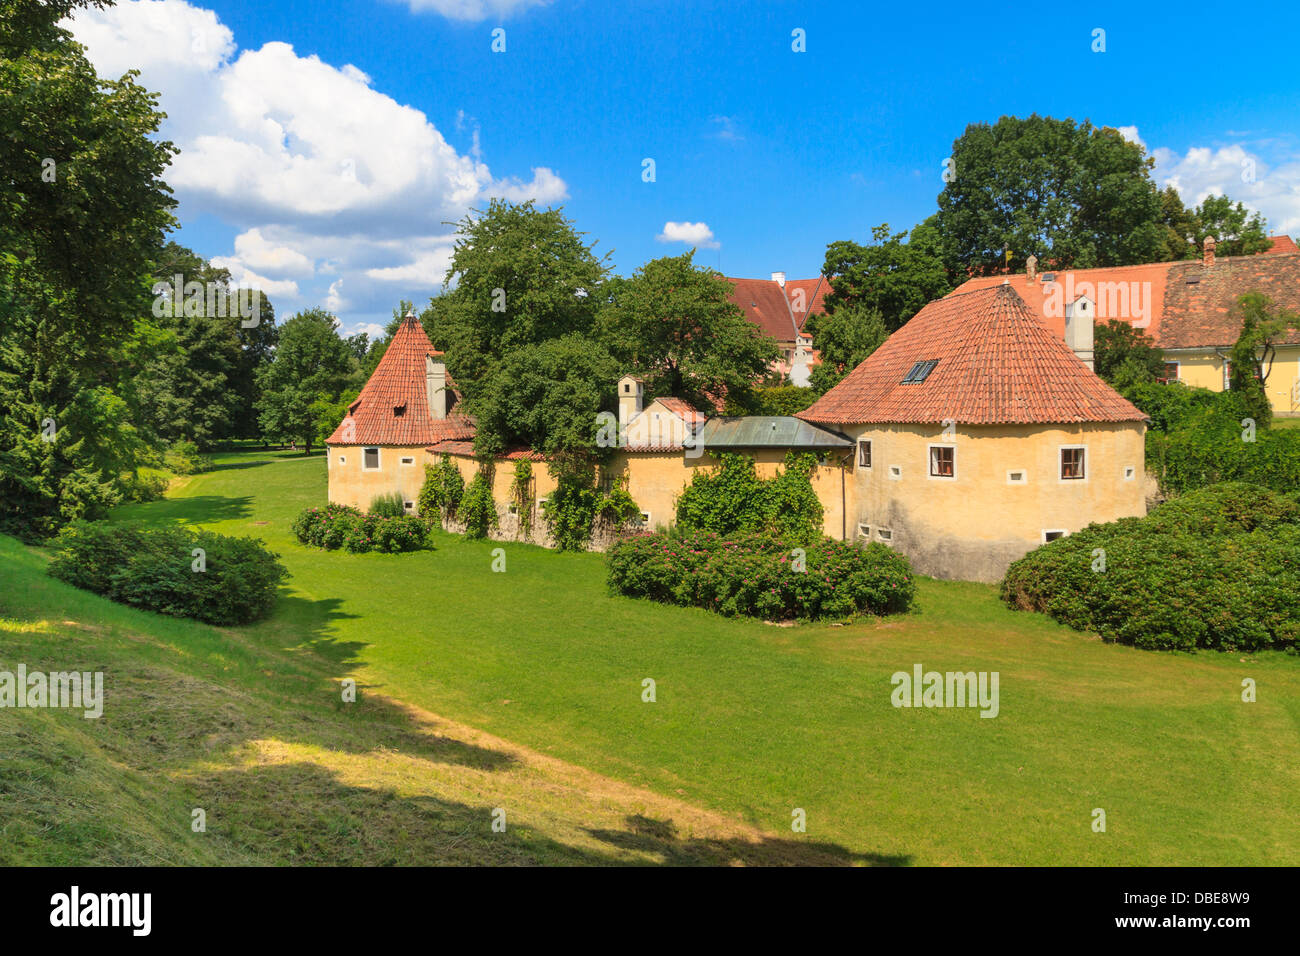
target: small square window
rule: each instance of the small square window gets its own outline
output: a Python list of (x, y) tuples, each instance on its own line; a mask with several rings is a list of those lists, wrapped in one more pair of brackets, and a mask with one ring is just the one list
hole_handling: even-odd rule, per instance
[(859, 523), (857, 527), (858, 536), (869, 540), (871, 537), (871, 526), (868, 524)]
[(1064, 530), (1043, 530), (1043, 542), (1045, 543), (1053, 541), (1066, 536), (1067, 532)]
[(1010, 484), (1023, 484), (1027, 482), (1027, 473), (1023, 470), (1012, 470), (1007, 472), (1007, 482)]
[(889, 468), (889, 477), (892, 479), (897, 480), (901, 479), (901, 466), (895, 465), (891, 465)]
[(860, 440), (858, 443), (858, 466), (861, 468), (872, 468), (872, 440)]
[(414, 457), (402, 457), (399, 462), (403, 465), (414, 465)]
[(642, 525), (647, 527), (651, 524), (652, 516), (650, 512), (641, 512), (639, 517)]
[(378, 470), (380, 467), (380, 449), (376, 447), (373, 447), (364, 449), (363, 456), (363, 470)]
[(1061, 449), (1061, 469), (1060, 476), (1062, 480), (1080, 480), (1086, 477), (1085, 460), (1086, 448), (1079, 446), (1074, 447), (1066, 447)]
[(1179, 379), (1179, 362), (1166, 362), (1164, 365), (1164, 370), (1163, 374), (1166, 381), (1175, 381)]
[(955, 448), (951, 446), (937, 446), (930, 446), (929, 465), (929, 473), (931, 477), (950, 478), (955, 477)]
[(1132, 480), (1135, 478), (1136, 470), (1134, 466), (1126, 466), (1124, 470), (1124, 480)]
[(885, 543), (892, 543), (893, 540), (892, 529), (878, 528), (877, 533), (878, 540)]
[(405, 510), (410, 511), (414, 510), (415, 506), (415, 501), (404, 501), (404, 506)]
[(339, 456), (338, 461), (339, 464), (342, 465), (346, 464), (346, 456)]

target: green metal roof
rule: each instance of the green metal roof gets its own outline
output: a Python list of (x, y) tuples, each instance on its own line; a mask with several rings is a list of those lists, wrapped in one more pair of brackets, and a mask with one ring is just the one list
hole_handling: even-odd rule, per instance
[(816, 449), (852, 448), (853, 442), (844, 436), (791, 416), (747, 416), (743, 417), (712, 417), (701, 430), (698, 439), (705, 449), (776, 447)]

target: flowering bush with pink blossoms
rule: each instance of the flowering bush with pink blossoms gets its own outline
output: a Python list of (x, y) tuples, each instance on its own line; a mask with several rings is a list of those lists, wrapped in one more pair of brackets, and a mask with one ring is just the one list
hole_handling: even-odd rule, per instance
[(771, 533), (740, 533), (725, 535), (707, 531), (674, 531), (628, 536), (607, 551), (608, 582), (614, 592), (685, 606), (698, 606), (730, 616), (740, 614), (769, 620), (843, 618), (863, 613), (884, 614), (904, 612), (911, 606), (916, 588), (908, 560), (878, 542), (859, 547), (823, 537), (802, 549)]

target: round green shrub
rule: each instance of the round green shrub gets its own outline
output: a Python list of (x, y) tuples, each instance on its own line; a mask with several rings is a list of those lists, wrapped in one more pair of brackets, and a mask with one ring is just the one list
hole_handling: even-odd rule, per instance
[(173, 616), (191, 618), (219, 625), (244, 624), (265, 616), (274, 607), (280, 583), (289, 576), (277, 558), (258, 538), (234, 537), (179, 527), (154, 528), (141, 525), (78, 522), (64, 528), (53, 542), (56, 551), (48, 569), (51, 576), (119, 602)]
[(1293, 500), (1260, 487), (1231, 483), (1198, 490), (1156, 509), (1150, 516), (1094, 525), (1042, 546), (1011, 565), (1001, 584), (1001, 598), (1013, 608), (1040, 611), (1073, 628), (1099, 633), (1104, 639), (1150, 649), (1254, 651), (1269, 648), (1295, 648), (1300, 626), (1300, 509)]
[(790, 541), (769, 533), (719, 534), (715, 532), (678, 530), (629, 536), (614, 544), (606, 554), (609, 586), (617, 593), (680, 605), (700, 607), (726, 615), (746, 615), (770, 620), (844, 618), (863, 613), (886, 614), (907, 611), (914, 598), (914, 582), (907, 559), (877, 542), (862, 548), (822, 537), (805, 548), (797, 548)]

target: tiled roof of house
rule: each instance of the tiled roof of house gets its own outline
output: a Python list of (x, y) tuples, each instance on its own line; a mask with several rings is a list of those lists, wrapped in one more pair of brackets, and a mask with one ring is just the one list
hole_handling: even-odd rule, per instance
[[(462, 457), (474, 457), (474, 444), (472, 440), (446, 440), (437, 443), (426, 449), (429, 453), (454, 455)], [(539, 462), (547, 460), (545, 454), (529, 449), (513, 449), (498, 457), (498, 460), (505, 460), (509, 461), (524, 460)]]
[(1300, 248), (1290, 236), (1283, 235), (1269, 237), (1272, 244), (1269, 249), (1265, 250), (1264, 254), (1281, 253), (1300, 253)]
[[(806, 280), (786, 280), (784, 291), (780, 284), (770, 279), (753, 279), (727, 278), (733, 287), (730, 299), (740, 307), (750, 321), (779, 342), (794, 342), (796, 326), (801, 331), (808, 315), (824, 313), (824, 299), (830, 288), (829, 282), (822, 277)], [(795, 290), (803, 290), (804, 311), (795, 311)]]
[(662, 397), (655, 400), (669, 411), (676, 415), (684, 422), (691, 424), (701, 424), (707, 420), (707, 415), (683, 399), (672, 397)]
[[(1036, 316), (1059, 338), (1063, 339), (1065, 327), (1064, 309), (1055, 307), (1058, 299), (1062, 301), (1070, 294), (1076, 299), (1091, 287), (1094, 292), (1090, 296), (1096, 304), (1097, 324), (1103, 324), (1113, 317), (1131, 322), (1140, 320), (1139, 310), (1149, 316), (1150, 323), (1145, 332), (1158, 342), (1170, 263), (1152, 263), (1131, 266), (1055, 271), (1041, 269), (1032, 281), (1024, 274), (986, 276), (969, 279), (949, 295), (956, 295), (1009, 283)], [(1114, 308), (1110, 297), (1096, 295), (1098, 283), (1129, 283), (1137, 283), (1142, 299), (1141, 303), (1128, 300), (1127, 315), (1102, 313), (1125, 312), (1124, 307)]]
[[(1237, 297), (1256, 290), (1270, 297), (1277, 306), (1300, 312), (1300, 252), (1287, 236), (1274, 237), (1274, 247), (1263, 254), (1217, 258), (1208, 269), (1200, 259), (1117, 267), (1040, 272), (1032, 281), (1024, 274), (971, 278), (949, 295), (957, 295), (1008, 283), (1056, 336), (1064, 337), (1064, 310), (1051, 307), (1054, 294), (1060, 300), (1091, 290), (1099, 325), (1115, 317), (1135, 326), (1144, 316), (1150, 319), (1144, 329), (1162, 349), (1231, 347), (1240, 334), (1240, 319), (1235, 310)], [(1300, 345), (1300, 332), (1290, 332), (1281, 342)], [(1046, 277), (1061, 287), (1059, 293)]]
[(426, 355), (442, 356), (432, 345), (417, 318), (409, 315), (399, 326), (380, 361), (346, 416), (329, 438), (327, 444), (412, 446), (429, 444), (445, 439), (474, 437), (474, 425), (470, 418), (453, 412), (445, 419), (435, 420), (431, 417), (426, 386)]
[[(1012, 283), (955, 294), (928, 304), (838, 384), (796, 417), (819, 423), (896, 423), (941, 424), (950, 419), (959, 424), (1012, 424), (1141, 421), (1147, 416), (1108, 386), (1033, 314)], [(902, 384), (918, 363), (937, 361), (930, 372), (918, 383)]]
[[(1241, 334), (1241, 317), (1236, 307), (1237, 298), (1249, 292), (1259, 292), (1269, 297), (1276, 307), (1300, 314), (1300, 254), (1277, 253), (1217, 259), (1208, 270), (1198, 261), (1179, 262), (1170, 266), (1158, 344), (1163, 348), (1231, 347)], [(1280, 338), (1279, 343), (1300, 344), (1300, 331), (1293, 329)]]

